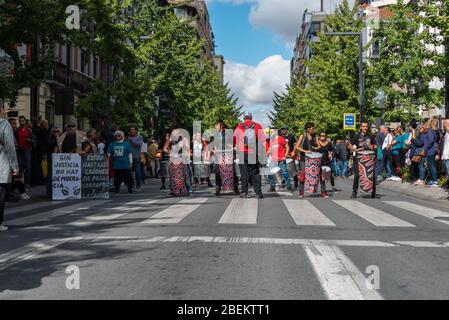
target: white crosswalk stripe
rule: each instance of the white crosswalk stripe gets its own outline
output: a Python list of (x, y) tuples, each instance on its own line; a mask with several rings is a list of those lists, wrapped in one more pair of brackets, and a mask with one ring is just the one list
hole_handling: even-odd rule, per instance
[(310, 262), (313, 267), (319, 281), (328, 298), (332, 300), (383, 300), (382, 296), (375, 290), (369, 288), (365, 282), (365, 278), (351, 260), (347, 258), (340, 248), (324, 244), (318, 246), (314, 245), (305, 245), (304, 248)]
[(286, 199), (282, 199), (289, 213), (297, 225), (304, 225), (327, 226), (335, 226), (335, 224), (322, 213), (314, 206), (308, 201), (294, 200)]
[(441, 220), (438, 218), (445, 218), (449, 219), (449, 213), (443, 211), (437, 210), (408, 202), (398, 201), (384, 201), (386, 204), (402, 209), (406, 210), (433, 220), (447, 224), (449, 224), (449, 220)]
[(79, 211), (87, 210), (95, 206), (100, 206), (110, 201), (108, 200), (92, 200), (88, 201), (85, 201), (61, 208), (51, 210), (29, 216), (19, 218), (7, 221), (8, 225), (18, 225), (33, 224), (31, 223), (50, 221), (54, 218), (72, 213)]
[(285, 196), (290, 197), (294, 196), (292, 192), (286, 191), (278, 191), (280, 190), (276, 191), (277, 194), (281, 196)]
[(193, 198), (191, 199), (186, 199), (182, 200), (144, 221), (141, 223), (148, 224), (175, 224), (180, 222), (191, 213), (199, 208), (203, 204), (209, 199), (207, 198)]
[(228, 206), (223, 215), (219, 220), (219, 224), (257, 224), (258, 206), (258, 199), (232, 199), (231, 203)]
[(402, 220), (389, 214), (360, 202), (351, 200), (334, 200), (334, 204), (335, 203), (348, 210), (372, 224), (378, 227), (416, 227), (416, 226), (408, 222)]

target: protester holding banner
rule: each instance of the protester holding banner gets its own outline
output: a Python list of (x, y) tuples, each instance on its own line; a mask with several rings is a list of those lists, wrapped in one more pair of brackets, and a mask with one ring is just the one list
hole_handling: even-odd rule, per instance
[(375, 138), (370, 134), (368, 132), (369, 124), (365, 122), (361, 124), (361, 131), (353, 136), (349, 148), (356, 154), (353, 160), (354, 179), (353, 186), (353, 192), (351, 198), (356, 198), (359, 186), (360, 186), (362, 191), (366, 193), (371, 193), (372, 198), (376, 198), (376, 176), (375, 172), (376, 152), (377, 147)]
[(2, 101), (0, 101), (0, 231), (5, 231), (9, 228), (3, 225), (6, 192), (8, 184), (11, 183), (12, 177), (18, 174), (19, 168), (16, 151), (14, 134), (11, 126), (8, 121), (4, 118), (6, 114)]
[(109, 145), (108, 153), (112, 160), (114, 171), (115, 177), (114, 181), (115, 189), (115, 193), (120, 193), (120, 188), (121, 182), (124, 181), (128, 189), (129, 194), (133, 192), (133, 183), (132, 179), (131, 170), (133, 163), (133, 157), (131, 149), (127, 141), (123, 140), (125, 139), (123, 131), (117, 130), (114, 135), (115, 139), (116, 140)]

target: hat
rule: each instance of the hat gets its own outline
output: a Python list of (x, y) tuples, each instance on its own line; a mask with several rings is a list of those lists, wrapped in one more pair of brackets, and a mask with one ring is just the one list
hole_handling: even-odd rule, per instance
[(68, 120), (67, 127), (76, 127), (76, 123), (73, 121), (69, 121)]
[(245, 112), (243, 116), (244, 120), (245, 119), (247, 118), (252, 119), (252, 114), (249, 112)]

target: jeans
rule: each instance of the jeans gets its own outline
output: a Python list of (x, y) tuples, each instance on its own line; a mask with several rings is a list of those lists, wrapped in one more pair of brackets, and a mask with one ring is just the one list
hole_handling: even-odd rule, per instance
[(25, 184), (30, 184), (31, 170), (31, 151), (22, 151), (18, 152), (18, 160), (20, 167), (21, 170), (25, 170)]
[(115, 189), (118, 193), (120, 189), (121, 182), (125, 182), (126, 185), (128, 189), (128, 192), (132, 192), (132, 185), (133, 183), (130, 169), (114, 169), (115, 173), (114, 182)]
[(349, 173), (348, 172), (348, 160), (338, 160), (337, 166), (338, 168), (339, 174), (337, 174), (337, 176), (348, 177)]
[(419, 165), (419, 179), (423, 181), (424, 181), (426, 177), (425, 176), (425, 157), (422, 157), (420, 162)]
[(2, 225), (4, 217), (5, 201), (6, 194), (7, 190), (7, 185), (5, 184), (0, 184), (0, 226)]
[(449, 160), (443, 160), (444, 165), (446, 170), (447, 177), (449, 180)]
[[(281, 174), (284, 178), (287, 186), (287, 188), (291, 188), (291, 180), (288, 171), (287, 166), (285, 161), (276, 162), (278, 161), (273, 161), (272, 164), (275, 165), (279, 166), (279, 167), (281, 170)], [(275, 188), (276, 187), (276, 183), (272, 175), (270, 175), (268, 176), (268, 180), (269, 182), (271, 187)]]
[(387, 177), (391, 177), (392, 173), (391, 166), (391, 154), (385, 150), (383, 150), (383, 166), (384, 166), (386, 171)]
[(333, 174), (335, 174), (335, 176), (339, 176), (341, 175), (341, 171), (339, 165), (339, 161), (338, 161), (334, 158), (332, 161), (332, 168), (331, 166)]
[(140, 188), (141, 186), (142, 181), (141, 170), (141, 163), (140, 158), (133, 158), (133, 162), (134, 164), (133, 169), (132, 169), (135, 175), (135, 184), (136, 188)]
[(431, 178), (431, 182), (437, 182), (437, 173), (435, 159), (435, 155), (429, 155), (426, 157), (428, 165), (430, 172)]
[(192, 166), (189, 164), (184, 164), (184, 171), (186, 179), (185, 184), (186, 184), (186, 188), (189, 193), (193, 192), (193, 185), (192, 187), (193, 181), (192, 176), (193, 178), (193, 173)]

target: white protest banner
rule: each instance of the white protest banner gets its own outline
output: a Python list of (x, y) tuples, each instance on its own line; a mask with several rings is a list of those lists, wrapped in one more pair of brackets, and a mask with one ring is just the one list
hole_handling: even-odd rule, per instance
[(53, 154), (52, 157), (52, 182), (53, 200), (66, 200), (81, 199), (81, 156), (77, 154)]

